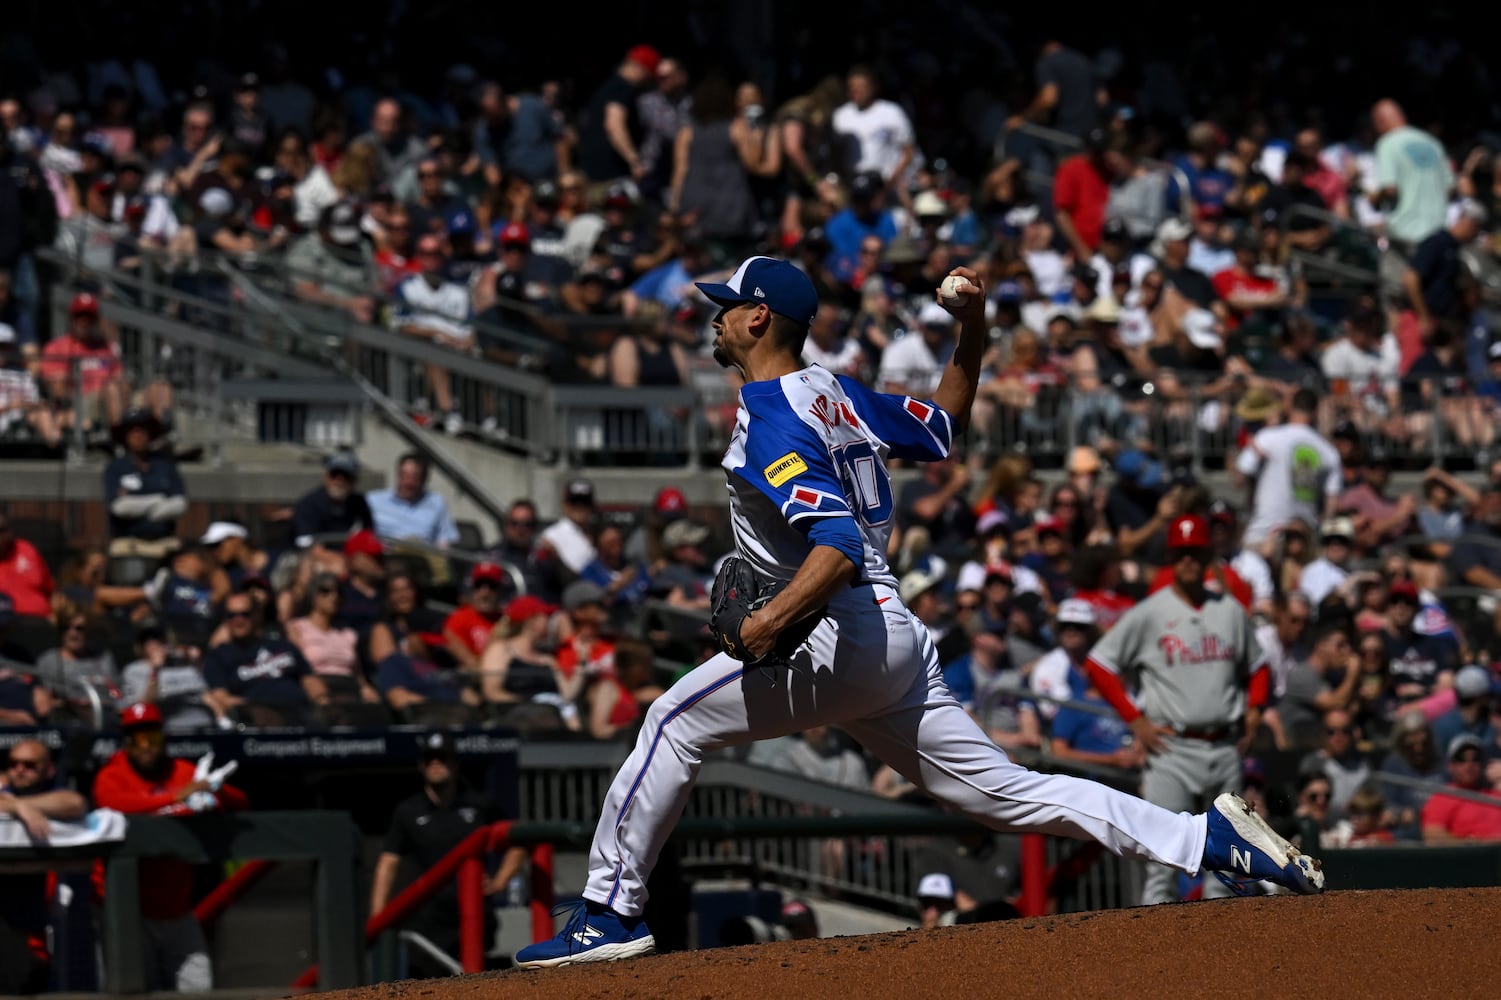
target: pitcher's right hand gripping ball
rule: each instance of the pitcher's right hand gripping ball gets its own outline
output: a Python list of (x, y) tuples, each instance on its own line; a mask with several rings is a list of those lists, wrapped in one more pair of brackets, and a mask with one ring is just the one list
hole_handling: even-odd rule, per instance
[(786, 584), (759, 576), (747, 561), (737, 556), (732, 556), (724, 560), (715, 579), (711, 593), (710, 628), (717, 646), (732, 658), (751, 666), (761, 666), (789, 658), (808, 637), (820, 619), (820, 613), (812, 613), (779, 634), (773, 649), (759, 658), (751, 656), (741, 637), (741, 629), (745, 620), (752, 612), (768, 603)]

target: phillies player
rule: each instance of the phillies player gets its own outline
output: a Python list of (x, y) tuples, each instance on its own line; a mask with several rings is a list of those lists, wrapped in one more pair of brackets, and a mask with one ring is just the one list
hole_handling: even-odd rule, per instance
[[(93, 790), (96, 805), (129, 814), (183, 816), (202, 811), (246, 809), (248, 802), (244, 794), (226, 783), (216, 788), (209, 782), (198, 778), (194, 763), (166, 756), (162, 716), (155, 704), (141, 703), (127, 707), (120, 716), (124, 747), (108, 760), (96, 777)], [(206, 991), (214, 988), (207, 942), (193, 912), (191, 866), (178, 860), (151, 858), (140, 861), (140, 903), (148, 956), (147, 968), (148, 990)]]
[[(1096, 687), (1131, 728), (1139, 745), (1149, 753), (1142, 789), (1142, 797), (1173, 812), (1197, 812), (1223, 792), (1239, 791), (1243, 737), (1256, 731), (1267, 698), (1270, 676), (1247, 613), (1236, 600), (1206, 588), (1206, 572), (1213, 558), (1209, 526), (1202, 515), (1186, 515), (1172, 521), (1167, 541), (1173, 576), (1171, 584), (1126, 613), (1091, 651), (1085, 666)], [(1159, 865), (1149, 867), (1142, 902), (1149, 904), (1172, 900), (1174, 872)], [(1135, 701), (1126, 692), (1122, 674), (1135, 680), (1138, 693)]]

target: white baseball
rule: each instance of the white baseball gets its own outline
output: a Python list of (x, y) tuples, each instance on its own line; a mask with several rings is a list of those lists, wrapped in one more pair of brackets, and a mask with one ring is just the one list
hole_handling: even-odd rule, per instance
[(940, 296), (944, 302), (953, 305), (962, 305), (968, 300), (968, 294), (960, 291), (960, 287), (968, 284), (966, 279), (957, 275), (949, 275), (943, 281), (940, 287)]

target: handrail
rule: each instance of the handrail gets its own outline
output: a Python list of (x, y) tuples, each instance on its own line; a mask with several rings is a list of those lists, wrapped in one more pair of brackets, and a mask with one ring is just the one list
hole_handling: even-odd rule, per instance
[(1456, 787), (1445, 783), (1435, 782), (1382, 770), (1371, 772), (1371, 779), (1380, 783), (1408, 788), (1433, 795), (1442, 794), (1469, 802), (1501, 809), (1501, 797)]

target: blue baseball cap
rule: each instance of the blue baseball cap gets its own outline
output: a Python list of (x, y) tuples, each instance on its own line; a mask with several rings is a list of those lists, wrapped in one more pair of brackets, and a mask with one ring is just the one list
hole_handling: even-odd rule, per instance
[(719, 306), (735, 306), (749, 302), (764, 304), (773, 312), (804, 325), (810, 324), (818, 308), (818, 298), (812, 282), (807, 275), (788, 261), (765, 256), (754, 256), (742, 262), (726, 283), (696, 283), (696, 287)]
[(1162, 467), (1159, 463), (1149, 458), (1145, 453), (1138, 450), (1127, 450), (1117, 456), (1114, 467), (1116, 474), (1122, 478), (1130, 481), (1142, 489), (1153, 489), (1162, 483)]

